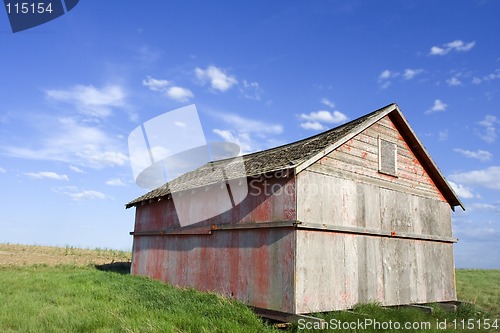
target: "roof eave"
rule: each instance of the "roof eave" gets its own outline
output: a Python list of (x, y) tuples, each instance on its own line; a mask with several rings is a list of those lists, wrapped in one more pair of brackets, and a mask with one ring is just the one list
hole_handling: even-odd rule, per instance
[(389, 116), (395, 125), (405, 137), (404, 138), (410, 148), (417, 157), (422, 165), (426, 170), (431, 178), (451, 207), (454, 211), (454, 207), (459, 206), (465, 211), (465, 207), (438, 167), (433, 160), (423, 144), (418, 138), (397, 105), (394, 113), (392, 111)]

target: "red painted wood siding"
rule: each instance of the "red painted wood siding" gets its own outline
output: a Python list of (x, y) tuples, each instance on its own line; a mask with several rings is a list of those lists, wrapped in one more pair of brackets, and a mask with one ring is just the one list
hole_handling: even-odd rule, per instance
[[(279, 173), (278, 177), (272, 176), (248, 179), (248, 194), (244, 200), (233, 208), (211, 218), (205, 219), (192, 225), (197, 226), (232, 223), (253, 223), (277, 221), (296, 221), (295, 186), (295, 180), (292, 176), (293, 172), (285, 177), (283, 173)], [(175, 205), (173, 199), (166, 199), (137, 207), (136, 211), (135, 232), (164, 230), (165, 228), (180, 227)], [(226, 194), (226, 188), (215, 187), (207, 190), (203, 189), (188, 192), (175, 200), (183, 200), (186, 211), (199, 217), (204, 211), (211, 212), (217, 204), (219, 197)]]

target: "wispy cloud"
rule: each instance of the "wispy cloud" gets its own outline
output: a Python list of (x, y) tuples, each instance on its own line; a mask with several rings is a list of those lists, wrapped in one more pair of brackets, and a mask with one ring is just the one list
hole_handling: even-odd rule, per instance
[(387, 69), (386, 69), (379, 74), (378, 81), (381, 88), (381, 89), (385, 89), (389, 87), (391, 84), (390, 78), (391, 79), (397, 77), (400, 75), (398, 72), (394, 72)]
[(451, 174), (448, 178), (455, 182), (472, 186), (478, 186), (491, 189), (500, 190), (500, 166), (493, 166), (488, 168), (479, 170), (475, 170), (467, 172), (457, 173)]
[(224, 70), (220, 68), (213, 66), (209, 66), (205, 69), (195, 68), (195, 74), (197, 78), (201, 84), (209, 84), (212, 89), (222, 92), (229, 90), (230, 88), (238, 83), (236, 77), (230, 75)]
[(122, 179), (118, 178), (113, 178), (115, 179), (110, 179), (105, 182), (106, 185), (113, 186), (126, 186), (126, 184)]
[(267, 134), (281, 134), (283, 131), (283, 126), (279, 124), (273, 124), (258, 120), (246, 118), (235, 114), (222, 113), (217, 115), (225, 122), (235, 127), (240, 131), (248, 133)]
[(500, 69), (496, 69), (494, 72), (489, 74), (482, 77), (473, 77), (472, 82), (473, 84), (478, 85), (484, 82), (492, 81), (493, 80), (500, 79)]
[(111, 116), (113, 108), (122, 108), (126, 106), (125, 99), (126, 99), (126, 95), (122, 87), (115, 85), (109, 85), (99, 89), (91, 85), (77, 85), (72, 88), (67, 90), (47, 90), (46, 95), (49, 100), (68, 103), (74, 106), (77, 111), (83, 115), (101, 118)]
[(162, 93), (167, 97), (173, 100), (180, 102), (186, 102), (195, 96), (190, 89), (178, 86), (172, 86), (172, 83), (170, 81), (163, 79), (159, 79), (149, 76), (143, 80), (142, 84), (148, 88), (153, 91)]
[(471, 189), (460, 184), (457, 184), (451, 181), (448, 182), (458, 196), (465, 199), (469, 199), (474, 197), (474, 194), (473, 194)]
[(78, 167), (71, 165), (69, 165), (69, 169), (76, 173), (82, 173), (82, 174), (86, 172)]
[(411, 80), (412, 79), (423, 72), (423, 69), (412, 69), (408, 68), (407, 70), (406, 68), (403, 74), (403, 78), (407, 80)]
[(335, 104), (327, 98), (322, 98), (320, 101), (320, 103), (324, 105), (333, 109), (334, 107), (335, 109)]
[(446, 110), (448, 106), (448, 105), (439, 99), (435, 99), (433, 106), (429, 109), (425, 111), (425, 114), (428, 114), (436, 112), (442, 112)]
[(63, 174), (59, 174), (54, 172), (46, 171), (42, 171), (40, 172), (31, 172), (25, 173), (25, 175), (35, 179), (46, 179), (59, 180), (63, 180), (68, 181), (69, 179), (68, 175)]
[(459, 77), (455, 76), (451, 78), (446, 80), (446, 82), (450, 87), (453, 86), (458, 86), (462, 85), (462, 82), (457, 78)]
[(413, 79), (417, 76), (424, 72), (424, 70), (422, 69), (416, 69), (408, 68), (404, 70), (402, 74), (400, 72), (387, 69), (383, 71), (379, 74), (378, 81), (379, 85), (381, 89), (385, 89), (389, 87), (392, 83), (391, 79), (392, 80), (396, 78), (401, 77), (405, 80), (408, 81)]
[(449, 134), (448, 130), (441, 130), (443, 131), (439, 131), (438, 136), (438, 140), (440, 141), (444, 141), (448, 140)]
[(36, 160), (47, 160), (64, 162), (74, 165), (82, 165), (97, 168), (109, 166), (119, 166), (123, 165), (128, 161), (128, 157), (121, 151), (123, 150), (122, 143), (106, 129), (95, 126), (90, 126), (82, 122), (75, 118), (69, 117), (56, 118), (50, 117), (39, 120), (44, 123), (41, 129), (41, 133), (36, 133), (35, 127), (32, 131), (33, 135), (39, 135), (35, 145), (25, 146), (19, 144), (1, 145), (0, 149), (4, 154), (15, 157)]
[(454, 151), (468, 158), (471, 158), (476, 159), (483, 162), (486, 161), (490, 161), (493, 156), (493, 154), (488, 151), (482, 150), (471, 151), (458, 148), (455, 148)]
[(8, 172), (7, 171), (5, 168), (0, 167), (0, 174), (4, 174)]
[(453, 51), (460, 52), (466, 52), (472, 49), (475, 45), (475, 41), (470, 42), (466, 43), (461, 40), (456, 40), (451, 42), (444, 44), (440, 46), (432, 46), (429, 53), (431, 55), (437, 55), (442, 56), (448, 54), (448, 53)]
[(148, 77), (142, 81), (143, 86), (145, 86), (151, 90), (161, 92), (165, 91), (170, 83), (168, 80), (160, 79), (156, 79), (150, 76), (146, 76)]
[(274, 136), (281, 134), (283, 131), (283, 126), (280, 124), (270, 123), (253, 119), (245, 118), (235, 114), (228, 113), (212, 112), (211, 114), (225, 123), (229, 127), (223, 128), (214, 128), (212, 132), (226, 141), (235, 143), (240, 146), (242, 153), (246, 153), (267, 148), (275, 142)]
[(79, 201), (98, 199), (103, 200), (109, 198), (107, 195), (101, 192), (93, 190), (85, 190), (81, 191), (72, 193), (65, 193), (74, 200)]
[(88, 189), (81, 189), (75, 186), (62, 186), (58, 187), (52, 187), (52, 191), (66, 196), (75, 201), (82, 201), (98, 199), (101, 200), (108, 199), (112, 199), (112, 197), (101, 192), (96, 190)]
[(241, 92), (245, 98), (256, 100), (260, 100), (263, 93), (263, 89), (260, 86), (258, 82), (250, 82), (246, 80), (242, 80), (242, 85), (240, 88)]
[(477, 135), (484, 141), (488, 143), (492, 143), (496, 141), (497, 135), (497, 131), (496, 127), (500, 122), (497, 118), (496, 116), (490, 115), (486, 115), (485, 118), (477, 123), (480, 127), (480, 129), (476, 131)]

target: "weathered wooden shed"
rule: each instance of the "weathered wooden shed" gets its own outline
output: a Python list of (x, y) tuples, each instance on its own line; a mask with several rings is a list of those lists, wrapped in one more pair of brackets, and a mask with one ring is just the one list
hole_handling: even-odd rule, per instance
[[(452, 234), (451, 209), (462, 204), (411, 128), (396, 104), (392, 104), (331, 130), (297, 142), (244, 156), (237, 163), (244, 163), (246, 175), (231, 174), (231, 161), (212, 162), (178, 178), (128, 203), (126, 208), (137, 207), (133, 243), (132, 274), (143, 275), (175, 285), (192, 287), (204, 291), (213, 291), (233, 297), (255, 307), (296, 314), (346, 309), (358, 303), (375, 302), (388, 305), (450, 301), (456, 300)], [(248, 192), (243, 200), (225, 212), (185, 227), (180, 226), (172, 195), (183, 202), (183, 214), (211, 212), (228, 189), (215, 174), (218, 166), (225, 168), (225, 177), (246, 186)], [(239, 196), (233, 185), (232, 196)]]

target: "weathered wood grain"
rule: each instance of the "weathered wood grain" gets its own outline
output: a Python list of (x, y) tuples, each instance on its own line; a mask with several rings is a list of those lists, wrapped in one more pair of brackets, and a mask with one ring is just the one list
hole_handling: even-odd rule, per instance
[(331, 232), (321, 232), (305, 230), (297, 230), (297, 272), (296, 305), (297, 313), (306, 313), (336, 310), (350, 308), (359, 303), (376, 302), (388, 306), (392, 305), (443, 301), (456, 299), (454, 279), (453, 250), (451, 244), (435, 242), (359, 235), (353, 235)]

